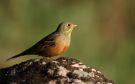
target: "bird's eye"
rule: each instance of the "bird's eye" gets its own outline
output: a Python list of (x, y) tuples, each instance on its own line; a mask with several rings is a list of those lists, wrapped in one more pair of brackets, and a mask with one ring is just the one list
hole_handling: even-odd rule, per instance
[(69, 27), (72, 25), (70, 24), (66, 25)]

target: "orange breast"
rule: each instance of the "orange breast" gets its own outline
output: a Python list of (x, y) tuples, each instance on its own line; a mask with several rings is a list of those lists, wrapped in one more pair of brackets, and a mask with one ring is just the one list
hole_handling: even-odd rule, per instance
[(63, 44), (59, 45), (55, 45), (57, 46), (51, 48), (50, 51), (51, 54), (52, 52), (52, 56), (55, 55), (53, 56), (61, 54), (67, 50), (68, 46), (66, 45), (61, 45)]
[(69, 45), (66, 40), (65, 40), (62, 38), (58, 38), (58, 41), (57, 39), (54, 46), (51, 46), (43, 51), (42, 56), (51, 57), (59, 55), (63, 53), (68, 49)]

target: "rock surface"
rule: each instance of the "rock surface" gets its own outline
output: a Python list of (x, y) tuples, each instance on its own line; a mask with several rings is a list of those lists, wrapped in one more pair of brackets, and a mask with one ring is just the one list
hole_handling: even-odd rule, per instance
[(0, 71), (0, 84), (114, 84), (113, 81), (112, 81), (108, 79), (98, 70), (94, 68), (90, 67), (88, 67), (79, 61), (75, 59), (71, 58), (61, 57), (55, 60), (45, 59), (37, 59), (29, 60), (19, 64), (13, 66), (8, 68), (2, 69)]

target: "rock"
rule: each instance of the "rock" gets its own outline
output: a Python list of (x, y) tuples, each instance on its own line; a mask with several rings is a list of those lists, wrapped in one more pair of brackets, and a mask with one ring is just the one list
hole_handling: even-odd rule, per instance
[(8, 68), (5, 68), (0, 70), (0, 84), (114, 84), (112, 80), (107, 79), (100, 71), (94, 68), (90, 67), (88, 67), (79, 61), (75, 59), (71, 58), (61, 57), (55, 60), (52, 60), (44, 58), (40, 59), (34, 59), (26, 61)]

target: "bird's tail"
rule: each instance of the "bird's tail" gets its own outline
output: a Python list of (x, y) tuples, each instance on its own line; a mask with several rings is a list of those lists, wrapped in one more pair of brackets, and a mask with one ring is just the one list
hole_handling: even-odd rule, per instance
[(7, 59), (7, 61), (8, 61), (15, 58), (22, 56), (24, 56), (22, 54), (18, 54), (12, 57)]

